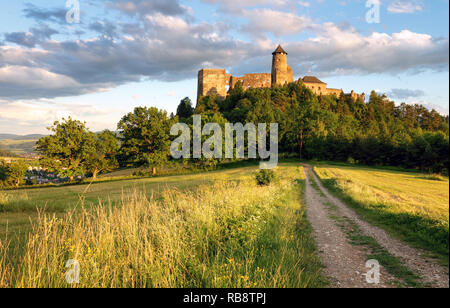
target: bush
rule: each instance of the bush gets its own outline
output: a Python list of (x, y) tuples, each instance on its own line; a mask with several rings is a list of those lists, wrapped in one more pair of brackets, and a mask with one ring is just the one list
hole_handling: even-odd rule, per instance
[(276, 176), (275, 172), (272, 170), (260, 170), (260, 172), (256, 174), (256, 178), (258, 185), (262, 186), (271, 184), (271, 183), (275, 181), (277, 177)]

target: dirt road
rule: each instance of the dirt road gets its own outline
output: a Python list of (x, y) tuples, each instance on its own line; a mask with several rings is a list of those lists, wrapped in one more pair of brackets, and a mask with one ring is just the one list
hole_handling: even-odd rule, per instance
[(324, 271), (331, 281), (333, 287), (346, 288), (386, 288), (398, 286), (399, 279), (388, 273), (386, 269), (381, 266), (379, 284), (366, 279), (366, 274), (370, 273), (370, 268), (366, 267), (368, 259), (368, 248), (363, 245), (356, 245), (352, 239), (351, 231), (358, 232), (358, 236), (372, 239), (391, 255), (397, 258), (409, 269), (420, 276), (419, 281), (427, 286), (449, 288), (449, 279), (448, 268), (440, 265), (425, 256), (425, 252), (411, 247), (392, 237), (383, 230), (360, 219), (356, 213), (342, 202), (330, 194), (322, 185), (310, 166), (305, 164), (304, 169), (306, 180), (306, 201), (308, 218), (312, 225), (320, 256), (326, 267)]

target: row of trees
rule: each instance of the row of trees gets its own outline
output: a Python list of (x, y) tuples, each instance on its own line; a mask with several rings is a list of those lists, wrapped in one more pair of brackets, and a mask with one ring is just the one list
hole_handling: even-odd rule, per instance
[(110, 131), (106, 130), (98, 134), (93, 133), (87, 129), (85, 123), (70, 118), (61, 122), (56, 121), (50, 129), (54, 134), (40, 139), (37, 143), (37, 150), (42, 156), (40, 162), (41, 166), (47, 168), (50, 172), (55, 172), (73, 181), (76, 176), (83, 176), (87, 174), (92, 175), (95, 179), (99, 173), (113, 170), (118, 167), (117, 155), (119, 148), (119, 142), (115, 133)]
[[(369, 103), (347, 97), (323, 96), (316, 96), (300, 81), (281, 87), (244, 90), (239, 83), (225, 100), (213, 96), (201, 97), (195, 109), (189, 98), (183, 99), (177, 109), (176, 115), (151, 107), (138, 107), (132, 112), (124, 116), (117, 125), (118, 132), (107, 131), (96, 133), (89, 131), (84, 123), (70, 118), (54, 124), (50, 129), (52, 134), (39, 140), (36, 147), (42, 156), (40, 163), (44, 168), (73, 180), (77, 175), (89, 175), (95, 178), (101, 173), (110, 171), (119, 167), (135, 167), (144, 166), (151, 167), (155, 175), (156, 168), (165, 164), (170, 158), (170, 144), (174, 137), (169, 134), (173, 124), (183, 122), (192, 125), (193, 114), (201, 114), (203, 123), (218, 123), (222, 125), (228, 122), (235, 123), (279, 123), (279, 149), (281, 153), (296, 153), (300, 158), (357, 162), (372, 165), (392, 165), (420, 169), (425, 171), (448, 173), (449, 155), (449, 119), (420, 105), (410, 105), (404, 104), (397, 106), (384, 95), (379, 95), (372, 91)], [(204, 163), (212, 163), (203, 158)]]

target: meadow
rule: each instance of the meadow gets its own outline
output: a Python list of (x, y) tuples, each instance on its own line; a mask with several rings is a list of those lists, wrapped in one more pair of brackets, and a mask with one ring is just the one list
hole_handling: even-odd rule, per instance
[(34, 152), (37, 139), (35, 140), (5, 139), (0, 139), (0, 148), (3, 149), (7, 150), (15, 154), (23, 154), (29, 152)]
[[(2, 236), (0, 244), (0, 287), (282, 287), (319, 287), (327, 285), (321, 274), (322, 267), (316, 255), (315, 245), (310, 235), (311, 229), (303, 211), (302, 196), (304, 189), (303, 173), (298, 164), (281, 164), (277, 171), (279, 180), (267, 186), (258, 186), (254, 178), (258, 167), (248, 167), (195, 175), (135, 180), (87, 185), (8, 192), (8, 211), (1, 214), (22, 218), (33, 214), (32, 205), (40, 208), (30, 230), (17, 243), (11, 233)], [(80, 285), (70, 285), (64, 280), (65, 264), (70, 258), (80, 261), (81, 270)], [(14, 211), (11, 206), (21, 207), (18, 199), (23, 198), (23, 209)]]
[(328, 165), (319, 164), (314, 170), (325, 186), (352, 207), (365, 219), (383, 228), (414, 246), (426, 249), (448, 264), (449, 244), (449, 182), (448, 177), (418, 173), (376, 169), (363, 167)]

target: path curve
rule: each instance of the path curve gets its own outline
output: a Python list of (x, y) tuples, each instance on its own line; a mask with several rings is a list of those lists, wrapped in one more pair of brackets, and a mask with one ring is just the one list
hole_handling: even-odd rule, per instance
[(364, 234), (372, 237), (392, 255), (398, 258), (411, 270), (419, 274), (425, 283), (430, 284), (434, 287), (443, 288), (449, 288), (449, 273), (448, 268), (437, 263), (433, 259), (426, 257), (427, 253), (425, 251), (411, 247), (403, 242), (389, 235), (386, 231), (363, 220), (359, 216), (355, 211), (347, 206), (339, 199), (333, 196), (322, 184), (313, 171), (311, 165), (303, 164), (307, 178), (307, 182), (312, 181), (316, 182), (321, 191), (325, 195), (326, 199), (336, 206), (341, 214), (351, 219), (361, 230)]

